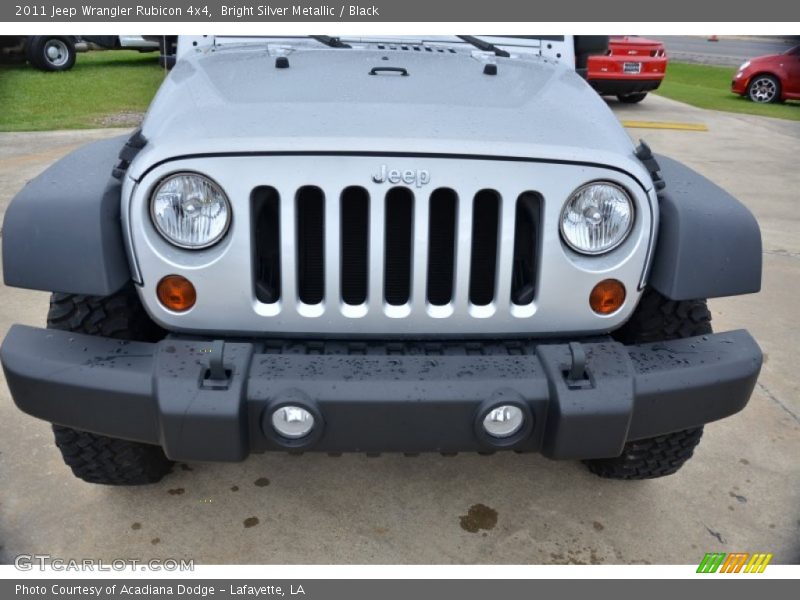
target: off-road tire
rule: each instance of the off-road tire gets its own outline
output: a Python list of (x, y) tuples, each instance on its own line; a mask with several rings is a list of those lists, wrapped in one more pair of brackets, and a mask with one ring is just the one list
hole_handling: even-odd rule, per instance
[(56, 445), (61, 451), (64, 461), (71, 469), (75, 476), (89, 483), (124, 486), (151, 484), (159, 481), (172, 469), (172, 463), (164, 454), (161, 447), (117, 439), (60, 426), (53, 425)]
[(647, 92), (638, 92), (640, 93), (621, 94), (617, 95), (617, 99), (622, 103), (631, 104), (638, 103), (644, 100), (647, 95)]
[(163, 339), (165, 332), (154, 323), (145, 312), (133, 287), (129, 285), (112, 295), (103, 297), (60, 293), (52, 293), (47, 319), (47, 328), (125, 340), (153, 342)]
[[(630, 480), (658, 478), (675, 473), (691, 458), (703, 432), (703, 426), (626, 443), (620, 457), (583, 460), (591, 472), (604, 478)], [(644, 293), (631, 319), (620, 329), (613, 333), (613, 337), (622, 343), (633, 344), (663, 341), (708, 334), (712, 333), (710, 312), (704, 299), (673, 301), (666, 298), (654, 290), (648, 289)]]
[[(170, 472), (172, 463), (158, 446), (118, 439), (53, 424), (55, 441), (62, 454), (64, 461), (71, 469), (75, 476), (89, 483), (112, 485), (139, 485), (157, 482)], [(47, 321), (48, 328), (126, 340), (155, 342), (164, 337), (164, 331), (151, 321), (145, 312), (133, 287), (127, 285), (123, 290), (106, 297), (53, 293), (51, 298)]]
[(637, 307), (632, 316), (626, 324), (611, 335), (618, 341), (625, 344), (636, 344), (663, 341), (703, 335), (712, 334), (711, 315), (705, 299), (698, 299), (682, 301), (673, 301), (653, 290), (648, 288), (643, 294)]
[(584, 461), (590, 471), (603, 478), (628, 480), (639, 480), (656, 478), (674, 474), (690, 459), (703, 434), (703, 426), (691, 429), (626, 443), (622, 455), (614, 458), (588, 460)]

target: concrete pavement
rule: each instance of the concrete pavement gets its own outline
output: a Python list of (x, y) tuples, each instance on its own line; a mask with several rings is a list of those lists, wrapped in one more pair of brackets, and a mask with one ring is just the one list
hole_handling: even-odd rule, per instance
[[(762, 345), (766, 360), (756, 392), (744, 412), (709, 427), (694, 457), (679, 474), (660, 480), (628, 483), (600, 480), (575, 462), (551, 462), (539, 456), (517, 454), (402, 457), (256, 455), (241, 464), (181, 464), (161, 484), (132, 490), (91, 486), (73, 478), (53, 444), (50, 426), (18, 412), (0, 380), (0, 562), (9, 562), (19, 553), (45, 553), (63, 558), (192, 558), (202, 563), (698, 563), (706, 551), (773, 552), (777, 563), (800, 563), (800, 376), (796, 367), (800, 323), (796, 310), (800, 289), (800, 220), (797, 195), (800, 184), (800, 123), (704, 111), (650, 96), (641, 105), (611, 105), (621, 119), (702, 122), (709, 132), (630, 130), (633, 137), (644, 137), (657, 152), (680, 158), (741, 198), (757, 215), (764, 235), (764, 287), (759, 295), (711, 301), (716, 329), (749, 328)], [(0, 135), (0, 211), (26, 180), (77, 144), (119, 134), (119, 130)], [(2, 287), (0, 291), (0, 335), (14, 322), (42, 326), (47, 308), (47, 294)]]

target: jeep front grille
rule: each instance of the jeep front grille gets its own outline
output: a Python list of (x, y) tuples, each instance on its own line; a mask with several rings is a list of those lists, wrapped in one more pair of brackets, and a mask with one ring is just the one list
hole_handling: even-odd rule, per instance
[[(502, 160), (459, 156), (298, 153), (193, 157), (168, 161), (151, 169), (136, 183), (128, 177), (122, 183), (131, 200), (122, 207), (141, 298), (152, 317), (166, 330), (222, 336), (346, 339), (425, 339), (429, 341), (606, 333), (626, 322), (635, 306), (657, 218), (655, 191), (648, 193), (627, 174), (606, 167), (547, 160)], [(178, 251), (153, 228), (149, 208), (151, 191), (166, 175), (183, 171), (204, 172), (224, 189), (234, 211), (228, 234), (216, 245), (198, 252)], [(573, 253), (560, 241), (559, 220), (564, 201), (581, 185), (594, 179), (617, 182), (635, 195), (638, 216), (628, 242), (608, 255), (587, 258)], [(167, 275), (182, 275), (194, 283), (198, 299), (193, 309), (179, 314), (166, 310), (158, 300), (156, 284)], [(623, 281), (629, 294), (624, 307), (615, 314), (598, 318), (587, 301), (593, 286), (606, 277)], [(410, 175), (396, 184), (386, 175), (391, 170)]]
[(541, 203), (539, 194), (527, 191), (511, 201), (516, 203), (512, 260), (500, 265), (501, 217), (503, 198), (496, 190), (484, 189), (465, 199), (452, 188), (438, 188), (429, 193), (396, 186), (380, 196), (371, 195), (366, 188), (355, 186), (331, 193), (314, 186), (302, 186), (290, 197), (283, 197), (272, 187), (259, 187), (252, 191), (254, 288), (258, 302), (281, 305), (281, 310), (296, 310), (307, 315), (330, 315), (329, 310), (354, 319), (372, 310), (380, 310), (391, 317), (427, 316), (433, 318), (448, 318), (459, 304), (478, 309), (468, 313), (477, 318), (491, 317), (499, 294), (506, 294), (504, 305), (529, 305), (535, 298), (538, 237)]

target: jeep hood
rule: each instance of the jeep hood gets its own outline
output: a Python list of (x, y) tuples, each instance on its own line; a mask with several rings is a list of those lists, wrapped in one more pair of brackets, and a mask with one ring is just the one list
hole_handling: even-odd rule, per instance
[[(137, 180), (149, 166), (175, 157), (210, 153), (328, 151), (470, 154), (553, 159), (615, 165), (642, 176), (642, 167), (633, 156), (633, 144), (605, 102), (571, 69), (535, 56), (500, 58), (464, 49), (405, 51), (380, 49), (376, 46), (360, 49), (292, 49), (251, 46), (199, 52), (179, 61), (161, 87), (146, 116), (142, 132), (148, 143), (128, 171)], [(275, 68), (278, 54), (288, 57), (289, 68)], [(497, 64), (497, 75), (483, 73), (487, 61)], [(405, 69), (406, 74), (381, 70), (387, 67)]]

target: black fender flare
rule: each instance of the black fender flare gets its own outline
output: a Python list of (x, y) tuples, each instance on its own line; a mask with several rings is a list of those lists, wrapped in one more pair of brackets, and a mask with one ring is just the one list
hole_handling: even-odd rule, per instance
[(3, 225), (2, 244), (4, 282), (8, 286), (55, 292), (105, 296), (120, 290), (131, 278), (123, 237), (120, 217), (121, 182), (111, 174), (119, 160), (118, 156), (129, 138), (124, 135), (83, 146), (58, 161), (28, 183), (13, 199), (7, 209)]
[(665, 186), (658, 194), (660, 215), (656, 247), (648, 280), (648, 284), (666, 297), (676, 301), (700, 298), (714, 298), (760, 292), (762, 269), (762, 241), (758, 223), (748, 208), (730, 194), (706, 178), (678, 161), (659, 155), (657, 161)]

